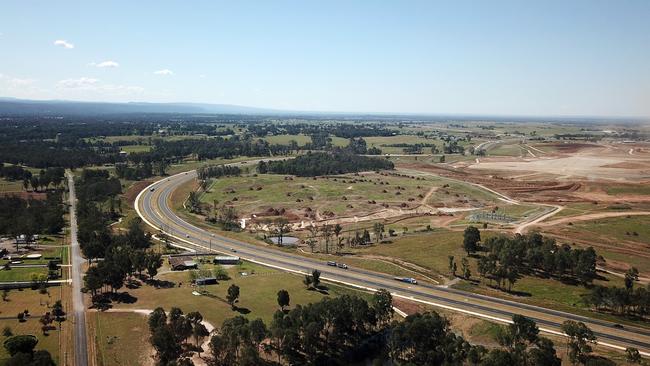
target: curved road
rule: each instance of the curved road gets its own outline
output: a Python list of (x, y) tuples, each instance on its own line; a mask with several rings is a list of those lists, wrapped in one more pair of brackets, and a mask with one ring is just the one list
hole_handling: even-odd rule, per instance
[(638, 348), (645, 356), (650, 356), (650, 330), (627, 326), (620, 328), (613, 323), (512, 301), (426, 284), (413, 285), (396, 281), (390, 275), (354, 268), (345, 270), (329, 266), (323, 261), (279, 251), (272, 248), (248, 243), (224, 237), (193, 225), (178, 217), (169, 206), (171, 193), (180, 185), (196, 178), (196, 172), (192, 171), (175, 175), (156, 182), (144, 189), (136, 198), (135, 205), (137, 213), (150, 226), (182, 242), (184, 247), (198, 251), (209, 251), (232, 254), (233, 248), (241, 258), (267, 266), (295, 273), (306, 274), (317, 268), (322, 273), (321, 279), (336, 282), (368, 290), (384, 288), (390, 291), (394, 296), (496, 321), (509, 322), (513, 314), (521, 314), (534, 320), (543, 332), (561, 335), (560, 326), (562, 322), (569, 319), (583, 322), (592, 329), (597, 336), (599, 344), (621, 350), (630, 347)]

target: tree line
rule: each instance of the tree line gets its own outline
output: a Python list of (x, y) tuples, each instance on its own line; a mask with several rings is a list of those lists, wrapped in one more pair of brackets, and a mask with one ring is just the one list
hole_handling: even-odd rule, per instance
[(478, 271), (481, 276), (496, 281), (499, 288), (507, 284), (509, 291), (522, 275), (532, 275), (548, 277), (553, 277), (566, 282), (575, 282), (589, 285), (597, 275), (596, 270), (597, 254), (593, 248), (573, 248), (568, 245), (558, 245), (553, 238), (545, 237), (538, 233), (532, 233), (524, 235), (518, 234), (513, 237), (502, 235), (491, 237), (479, 244), (480, 238), (480, 231), (471, 225), (464, 232), (463, 248), (467, 251), (468, 255), (481, 251), (486, 253), (478, 258)]
[[(78, 218), (78, 235), (81, 249), (90, 266), (84, 278), (85, 288), (94, 296), (101, 292), (108, 292), (112, 293), (124, 286), (126, 280), (136, 274), (140, 276), (146, 271), (151, 281), (162, 264), (161, 255), (148, 250), (151, 245), (151, 237), (143, 231), (141, 219), (137, 218), (132, 219), (129, 223), (125, 233), (115, 234), (108, 228), (108, 223), (118, 215), (115, 211), (114, 202), (120, 202), (117, 196), (121, 191), (120, 181), (110, 175), (107, 170), (93, 170), (85, 169), (76, 183), (78, 194), (77, 214)], [(93, 260), (100, 258), (104, 259), (94, 265)]]
[(24, 234), (30, 236), (37, 234), (59, 234), (65, 225), (65, 221), (63, 217), (65, 210), (62, 200), (62, 191), (49, 191), (44, 200), (31, 198), (27, 199), (23, 199), (16, 196), (0, 196), (0, 234), (16, 236)]
[(343, 150), (336, 150), (329, 152), (309, 152), (294, 159), (278, 161), (261, 161), (258, 165), (258, 171), (262, 174), (270, 173), (279, 174), (289, 174), (299, 176), (313, 176), (339, 174), (354, 172), (374, 170), (389, 170), (394, 168), (394, 164), (387, 159), (355, 155)]
[(206, 180), (210, 178), (216, 178), (232, 176), (237, 176), (241, 175), (241, 170), (238, 166), (230, 165), (204, 165), (197, 169), (198, 180)]
[(583, 296), (583, 300), (585, 304), (594, 308), (598, 311), (607, 311), (619, 315), (631, 316), (641, 318), (647, 317), (650, 313), (650, 285), (643, 287), (635, 287), (635, 283), (639, 280), (639, 272), (634, 266), (625, 273), (624, 287), (619, 287), (615, 286), (609, 287), (599, 285), (592, 287), (589, 294)]
[[(561, 362), (552, 341), (541, 336), (535, 322), (521, 315), (514, 315), (511, 324), (498, 327), (496, 337), (499, 347), (488, 349), (480, 345), (473, 345), (452, 331), (448, 320), (434, 311), (409, 315), (402, 321), (393, 320), (392, 296), (387, 290), (379, 290), (368, 300), (351, 295), (323, 299), (319, 302), (296, 306), (290, 310), (285, 309), (290, 299), (287, 291), (280, 290), (277, 297), (279, 308), (268, 327), (261, 319), (250, 320), (242, 316), (226, 319), (211, 336), (208, 350), (201, 349), (201, 342), (207, 335), (200, 324), (201, 314), (193, 313), (183, 314), (180, 309), (172, 309), (168, 314), (159, 307), (149, 317), (151, 341), (157, 352), (158, 365), (192, 365), (187, 351), (209, 351), (206, 361), (211, 366), (232, 365), (330, 365), (365, 364), (452, 365), (467, 364), (489, 366), (511, 365), (516, 366), (559, 366)], [(597, 339), (583, 323), (568, 321), (561, 326), (567, 335), (567, 348), (569, 359), (574, 363), (590, 361), (591, 344)]]

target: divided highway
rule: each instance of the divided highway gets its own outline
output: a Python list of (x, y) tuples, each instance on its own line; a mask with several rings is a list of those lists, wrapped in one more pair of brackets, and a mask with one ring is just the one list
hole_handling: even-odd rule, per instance
[(390, 291), (394, 296), (431, 305), (436, 307), (502, 322), (509, 322), (513, 314), (521, 314), (535, 320), (543, 332), (561, 335), (560, 324), (566, 320), (582, 321), (594, 331), (601, 345), (622, 350), (628, 347), (638, 348), (645, 356), (650, 356), (650, 330), (628, 326), (622, 327), (613, 323), (512, 301), (426, 284), (413, 285), (396, 281), (390, 275), (354, 268), (344, 269), (328, 266), (324, 261), (279, 251), (272, 248), (231, 239), (195, 226), (178, 217), (169, 206), (171, 193), (180, 185), (196, 178), (196, 171), (190, 171), (162, 179), (145, 188), (137, 197), (135, 203), (136, 211), (145, 222), (156, 230), (162, 231), (189, 249), (203, 252), (210, 251), (231, 254), (234, 249), (242, 259), (290, 272), (306, 274), (317, 268), (322, 273), (321, 279), (340, 283), (368, 290), (384, 288)]

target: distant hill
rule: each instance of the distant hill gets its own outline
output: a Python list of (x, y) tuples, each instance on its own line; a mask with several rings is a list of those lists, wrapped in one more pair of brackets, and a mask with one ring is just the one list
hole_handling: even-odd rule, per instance
[(134, 102), (122, 103), (87, 102), (52, 100), (43, 101), (8, 98), (0, 98), (0, 114), (7, 115), (94, 115), (103, 114), (158, 113), (171, 113), (194, 114), (206, 113), (213, 114), (270, 114), (289, 113), (284, 111), (269, 109), (223, 104), (183, 103), (138, 103)]

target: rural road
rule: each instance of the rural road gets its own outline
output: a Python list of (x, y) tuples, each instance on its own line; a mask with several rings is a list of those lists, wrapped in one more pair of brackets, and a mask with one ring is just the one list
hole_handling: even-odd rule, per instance
[(190, 171), (162, 179), (145, 188), (137, 197), (135, 203), (137, 213), (145, 222), (156, 230), (163, 228), (166, 234), (176, 239), (183, 246), (193, 250), (206, 252), (211, 244), (212, 251), (229, 254), (234, 250), (243, 259), (278, 269), (301, 274), (310, 273), (314, 268), (322, 272), (321, 277), (326, 280), (368, 290), (387, 289), (395, 296), (441, 308), (501, 322), (509, 322), (514, 314), (521, 314), (534, 320), (543, 332), (561, 335), (560, 325), (566, 320), (582, 321), (594, 331), (601, 345), (622, 350), (628, 347), (635, 347), (645, 355), (650, 357), (650, 330), (631, 326), (619, 327), (610, 322), (522, 303), (467, 292), (451, 288), (445, 288), (424, 283), (413, 285), (396, 281), (390, 275), (354, 268), (346, 270), (328, 266), (322, 261), (290, 253), (282, 252), (266, 246), (251, 244), (225, 237), (190, 224), (176, 215), (169, 205), (171, 193), (181, 185), (196, 178), (196, 171)]
[(88, 348), (85, 318), (85, 307), (81, 290), (83, 286), (82, 281), (82, 266), (84, 262), (79, 245), (77, 237), (76, 197), (73, 175), (69, 170), (66, 173), (68, 179), (70, 212), (70, 235), (72, 259), (71, 275), (72, 283), (73, 319), (74, 335), (73, 333), (74, 343), (74, 366), (88, 366)]

